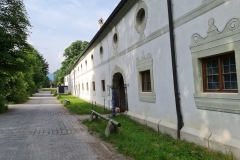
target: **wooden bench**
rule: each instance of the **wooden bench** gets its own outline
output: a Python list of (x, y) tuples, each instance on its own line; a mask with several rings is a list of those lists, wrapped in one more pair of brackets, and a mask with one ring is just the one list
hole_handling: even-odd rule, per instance
[(93, 110), (91, 110), (90, 120), (91, 122), (94, 118), (96, 119), (100, 118), (99, 117), (107, 121), (108, 122), (107, 126), (105, 130), (105, 134), (107, 137), (110, 135), (112, 128), (116, 134), (117, 132), (118, 134), (119, 130), (118, 128), (121, 127), (121, 123), (118, 122), (113, 120), (108, 117), (97, 112)]
[(68, 105), (70, 104), (70, 101), (67, 99), (65, 97), (63, 101)]

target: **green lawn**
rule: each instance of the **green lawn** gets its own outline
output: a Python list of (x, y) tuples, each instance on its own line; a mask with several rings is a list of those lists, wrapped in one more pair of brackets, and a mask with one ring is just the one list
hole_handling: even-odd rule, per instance
[[(109, 111), (107, 110), (104, 111), (104, 108), (99, 106), (92, 106), (92, 104), (85, 101), (81, 99), (80, 99), (77, 97), (70, 95), (60, 95), (59, 97), (58, 95), (58, 100), (59, 98), (60, 102), (64, 104), (66, 108), (67, 108), (72, 112), (78, 114), (84, 115), (85, 114), (90, 114), (92, 109), (100, 113), (109, 113)], [(70, 102), (71, 103), (67, 105), (64, 101), (65, 98), (69, 100)]]
[(113, 144), (119, 152), (125, 155), (133, 158), (137, 160), (189, 160), (230, 160), (234, 158), (230, 155), (225, 155), (221, 153), (210, 150), (185, 141), (179, 140), (174, 139), (167, 135), (162, 135), (151, 129), (145, 126), (139, 124), (133, 121), (125, 115), (121, 115), (114, 118), (114, 119), (122, 124), (120, 128), (120, 134), (111, 134), (108, 138), (104, 134), (105, 129), (107, 122), (101, 119), (92, 121), (85, 120), (83, 123), (88, 127), (91, 132), (99, 133), (100, 137), (104, 140)]

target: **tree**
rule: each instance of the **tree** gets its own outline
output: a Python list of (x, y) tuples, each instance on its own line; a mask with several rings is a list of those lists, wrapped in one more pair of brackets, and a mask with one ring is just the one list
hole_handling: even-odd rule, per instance
[(29, 45), (28, 47), (23, 50), (22, 51), (24, 56), (22, 57), (24, 62), (25, 62), (25, 68), (26, 68), (25, 72), (18, 72), (14, 75), (11, 76), (9, 82), (8, 81), (9, 88), (9, 92), (6, 98), (7, 101), (10, 102), (19, 103), (23, 102), (27, 100), (28, 96), (36, 92), (38, 88), (42, 87), (47, 78), (48, 70), (48, 64), (41, 54), (35, 49), (31, 46)]
[(0, 47), (0, 77), (1, 81), (0, 94), (0, 106), (2, 106), (7, 102), (6, 97), (10, 95), (9, 89), (10, 91), (11, 89), (10, 83), (13, 76), (18, 72), (24, 70), (24, 61), (22, 58), (22, 49), (26, 47), (27, 43), (26, 41), (28, 33), (28, 27), (31, 27), (27, 17), (27, 14), (23, 2), (20, 0), (1, 0), (0, 3)]
[(46, 80), (46, 76), (48, 72), (48, 64), (41, 54), (33, 47), (27, 43), (28, 30), (31, 26), (28, 19), (24, 4), (22, 0), (0, 0), (0, 58), (0, 78), (1, 82), (0, 93), (0, 107), (5, 105), (6, 103), (11, 102), (17, 103), (25, 101), (29, 95), (33, 94), (44, 82)]
[(30, 23), (29, 23), (27, 15), (24, 4), (23, 4), (22, 0), (1, 0), (0, 3), (0, 38), (1, 36), (0, 43), (0, 58), (1, 56), (0, 62), (0, 66), (1, 70), (0, 73), (6, 71), (14, 72), (16, 71), (20, 71), (25, 68), (20, 67), (25, 62), (21, 60), (22, 56), (21, 51), (24, 48), (28, 45), (26, 41), (29, 32), (28, 31), (28, 27), (31, 27)]
[(71, 45), (65, 49), (63, 55), (65, 58), (65, 60), (61, 63), (62, 65), (60, 69), (54, 72), (54, 82), (59, 84), (63, 83), (64, 79), (64, 78), (68, 73), (75, 62), (81, 55), (86, 48), (89, 43), (85, 41), (81, 41), (79, 40), (74, 42)]

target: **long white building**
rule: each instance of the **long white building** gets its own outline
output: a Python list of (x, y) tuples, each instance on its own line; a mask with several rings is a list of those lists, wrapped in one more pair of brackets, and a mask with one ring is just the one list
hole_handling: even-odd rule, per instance
[(240, 14), (239, 10), (240, 0), (171, 0), (126, 0), (122, 0), (93, 38), (88, 47), (72, 68), (70, 73), (65, 78), (65, 82), (71, 93), (86, 100), (112, 108), (113, 103), (133, 119), (154, 129), (159, 132), (164, 133), (216, 150), (226, 153), (231, 152), (240, 160), (240, 33)]

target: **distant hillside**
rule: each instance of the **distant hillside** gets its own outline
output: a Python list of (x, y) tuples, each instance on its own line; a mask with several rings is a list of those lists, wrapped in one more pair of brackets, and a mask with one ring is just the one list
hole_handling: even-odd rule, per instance
[(55, 76), (51, 73), (50, 73), (47, 75), (50, 80), (53, 81), (54, 77)]

